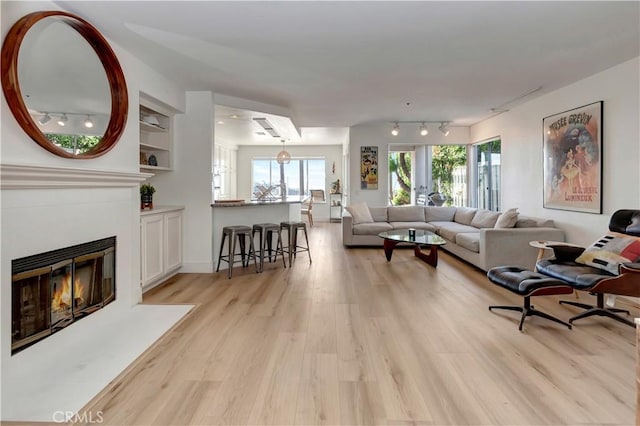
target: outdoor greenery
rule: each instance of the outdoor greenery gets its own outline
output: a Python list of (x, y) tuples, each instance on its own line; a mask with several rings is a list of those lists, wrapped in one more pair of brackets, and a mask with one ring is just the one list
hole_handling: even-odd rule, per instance
[(467, 161), (467, 150), (465, 145), (441, 145), (432, 147), (432, 174), (434, 185), (433, 191), (445, 195), (447, 200), (446, 204), (451, 206), (452, 196), (453, 172), (456, 167), (466, 165)]
[(47, 133), (46, 137), (55, 144), (70, 152), (77, 154), (87, 152), (101, 142), (102, 136), (79, 135), (75, 135), (51, 133)]
[(400, 188), (394, 191), (392, 190), (393, 185), (390, 185), (391, 197), (391, 201), (392, 205), (402, 205), (409, 204), (411, 201), (410, 191), (411, 191), (411, 152), (392, 152), (389, 156), (389, 170), (390, 176), (395, 174), (395, 178)]

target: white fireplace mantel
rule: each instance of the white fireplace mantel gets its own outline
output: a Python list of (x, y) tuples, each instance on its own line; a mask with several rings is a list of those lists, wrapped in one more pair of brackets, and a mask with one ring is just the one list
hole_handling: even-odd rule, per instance
[(124, 172), (45, 166), (22, 164), (0, 164), (0, 189), (52, 189), (61, 188), (132, 187), (154, 175), (149, 173), (132, 173)]

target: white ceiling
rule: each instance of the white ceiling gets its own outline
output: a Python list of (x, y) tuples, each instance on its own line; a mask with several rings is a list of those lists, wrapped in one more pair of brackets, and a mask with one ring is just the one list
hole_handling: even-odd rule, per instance
[[(305, 128), (342, 128), (363, 123), (385, 121), (451, 121), (456, 125), (471, 125), (492, 115), (491, 108), (506, 109), (640, 55), (640, 3), (603, 1), (569, 2), (355, 1), (284, 2), (166, 1), (58, 1), (62, 7), (89, 20), (108, 37), (188, 90), (206, 90), (288, 108), (296, 125)], [(539, 91), (514, 101), (522, 95), (539, 87)]]

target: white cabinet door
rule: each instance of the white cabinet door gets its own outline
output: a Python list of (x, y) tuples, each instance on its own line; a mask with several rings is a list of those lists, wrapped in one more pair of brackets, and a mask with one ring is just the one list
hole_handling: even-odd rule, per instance
[(182, 265), (182, 211), (168, 212), (164, 215), (165, 237), (165, 272), (170, 272), (178, 268)]
[(142, 287), (161, 277), (164, 273), (164, 220), (163, 215), (150, 215), (141, 218), (141, 249)]

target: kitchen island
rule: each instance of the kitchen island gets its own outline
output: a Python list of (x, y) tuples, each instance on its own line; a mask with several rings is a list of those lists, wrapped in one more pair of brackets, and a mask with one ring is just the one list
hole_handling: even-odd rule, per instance
[[(262, 223), (279, 223), (283, 221), (297, 221), (301, 220), (300, 208), (301, 199), (297, 198), (289, 198), (285, 200), (240, 202), (232, 201), (226, 202), (222, 200), (210, 205), (212, 208), (212, 242), (213, 264), (214, 272), (217, 265), (223, 226), (242, 225), (251, 227), (255, 224)], [(220, 266), (221, 270), (228, 267), (227, 262), (222, 262)]]

